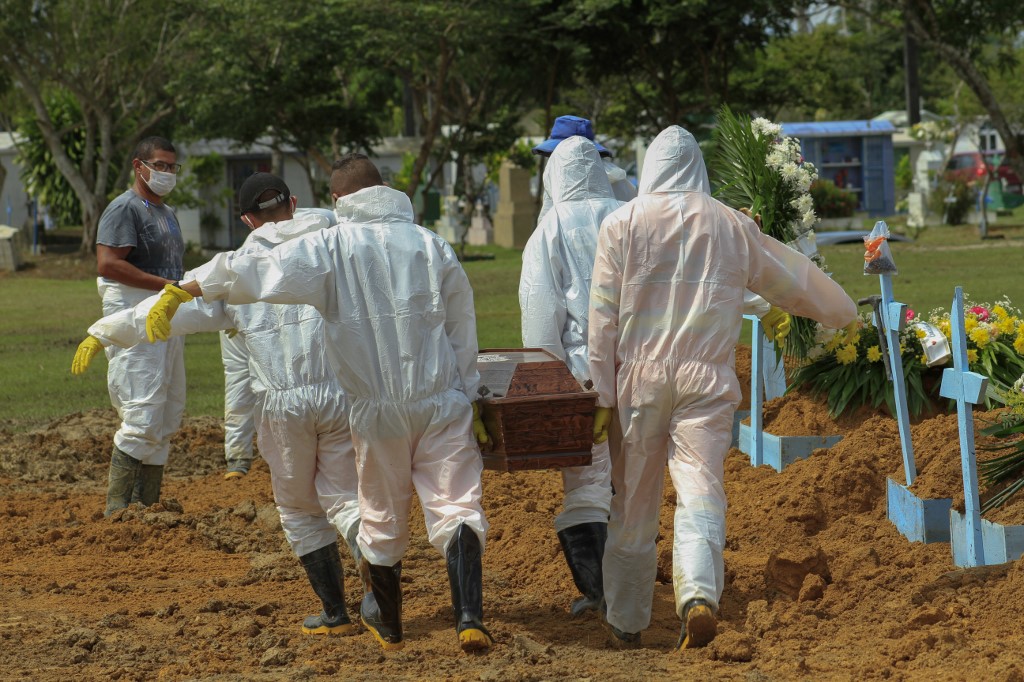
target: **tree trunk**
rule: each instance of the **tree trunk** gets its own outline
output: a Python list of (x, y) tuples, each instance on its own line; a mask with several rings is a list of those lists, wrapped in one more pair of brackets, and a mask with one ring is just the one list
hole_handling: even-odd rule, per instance
[(89, 254), (93, 253), (97, 235), (98, 222), (107, 204), (105, 194), (91, 197), (88, 201), (82, 199), (82, 217), (83, 223), (82, 240), (80, 248), (80, 253), (85, 254)]
[(423, 103), (425, 107), (429, 112), (429, 118), (426, 122), (426, 128), (419, 152), (412, 168), (409, 185), (406, 189), (407, 196), (413, 199), (420, 183), (421, 176), (429, 160), (430, 155), (433, 150), (433, 144), (439, 132), (444, 109), (444, 93), (448, 78), (449, 69), (453, 56), (446, 40), (442, 38), (439, 45), (438, 69), (433, 88), (424, 90), (421, 95), (429, 100)]

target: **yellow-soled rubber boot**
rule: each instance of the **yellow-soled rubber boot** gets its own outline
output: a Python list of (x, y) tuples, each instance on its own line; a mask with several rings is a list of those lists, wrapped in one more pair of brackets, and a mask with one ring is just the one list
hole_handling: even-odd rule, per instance
[(225, 473), (223, 478), (226, 480), (230, 480), (241, 479), (245, 477), (246, 473), (239, 471), (229, 471)]
[(401, 561), (390, 567), (370, 564), (364, 557), (361, 563), (361, 573), (367, 576), (371, 590), (364, 595), (360, 610), (362, 622), (386, 652), (397, 651), (404, 648), (401, 615), (402, 600), (400, 583), (401, 571)]
[(482, 625), (478, 627), (469, 627), (458, 633), (461, 649), (467, 653), (480, 652), (489, 649), (493, 644), (493, 638)]
[(461, 523), (448, 545), (446, 556), (454, 616), (461, 649), (469, 654), (488, 650), (494, 643), (493, 638), (482, 623), (482, 556), (480, 539), (472, 528)]
[(299, 557), (314, 591), (322, 602), (323, 610), (320, 614), (305, 618), (302, 625), (302, 634), (313, 635), (350, 635), (356, 633), (356, 627), (349, 618), (344, 598), (343, 575), (337, 543), (331, 544)]
[[(619, 650), (631, 650), (640, 649), (642, 645), (641, 632), (630, 633), (622, 631), (603, 618), (602, 623), (608, 634), (607, 640), (612, 647)], [(606, 606), (602, 604), (602, 612)]]
[(682, 630), (676, 646), (677, 650), (704, 647), (712, 641), (717, 633), (717, 621), (711, 606), (705, 599), (691, 599), (684, 608)]
[(312, 635), (318, 635), (322, 634), (329, 635), (346, 636), (354, 634), (357, 629), (356, 625), (350, 621), (347, 614), (335, 619), (333, 622), (326, 617), (326, 613), (323, 612), (319, 615), (305, 618), (302, 627), (303, 634)]

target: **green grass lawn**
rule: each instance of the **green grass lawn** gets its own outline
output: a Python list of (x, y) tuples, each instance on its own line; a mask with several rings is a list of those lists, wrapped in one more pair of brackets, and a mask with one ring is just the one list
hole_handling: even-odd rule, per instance
[[(72, 262), (56, 271), (40, 268), (0, 277), (0, 427), (21, 430), (71, 412), (108, 406), (105, 357), (98, 356), (84, 377), (70, 375), (71, 360), (90, 323), (102, 314), (91, 262)], [(948, 309), (956, 285), (960, 284), (975, 302), (992, 301), (1007, 294), (1016, 305), (1024, 304), (1024, 271), (1019, 267), (1024, 253), (1024, 228), (996, 228), (1005, 238), (980, 242), (975, 227), (929, 227), (915, 243), (894, 243), (893, 255), (900, 272), (894, 279), (895, 297), (923, 315), (937, 307)], [(492, 253), (495, 259), (466, 262), (465, 267), (475, 293), (480, 348), (519, 347), (521, 343), (517, 289), (521, 262), (521, 252), (492, 246), (474, 251)], [(223, 379), (217, 334), (200, 334), (188, 338), (185, 351), (188, 386), (187, 411), (190, 415), (221, 415), (223, 410)], [(822, 247), (828, 268), (854, 299), (879, 292), (878, 277), (863, 275), (863, 247), (856, 244)], [(740, 340), (749, 344), (749, 330)]]
[[(1020, 266), (1024, 255), (1024, 228), (1004, 229), (1004, 238), (980, 241), (975, 228), (961, 227), (930, 227), (914, 243), (892, 242), (891, 249), (899, 274), (892, 277), (894, 297), (919, 313), (926, 314), (936, 308), (949, 309), (955, 285), (962, 286), (967, 296), (974, 302), (991, 302), (1005, 295), (1018, 307), (1024, 303), (1024, 272)], [(854, 300), (880, 292), (879, 277), (863, 275), (863, 246), (856, 244), (821, 247), (828, 269)]]
[[(71, 412), (111, 406), (106, 387), (107, 362), (103, 355), (96, 356), (85, 375), (74, 377), (69, 370), (76, 348), (85, 337), (89, 325), (103, 314), (91, 264), (67, 258), (68, 265), (52, 275), (63, 279), (50, 279), (41, 275), (42, 267), (0, 277), (0, 427), (20, 431)], [(480, 250), (495, 254), (495, 259), (467, 262), (465, 268), (474, 288), (478, 322), (478, 338), (482, 348), (520, 347), (520, 320), (517, 291), (521, 259), (520, 251), (491, 247)], [(217, 333), (191, 335), (186, 341), (187, 415), (222, 415), (223, 411), (223, 374)], [(64, 279), (71, 275), (80, 279)]]

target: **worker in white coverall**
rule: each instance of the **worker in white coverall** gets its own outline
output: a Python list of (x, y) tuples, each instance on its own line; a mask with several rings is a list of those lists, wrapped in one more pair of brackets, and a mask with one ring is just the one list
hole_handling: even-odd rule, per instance
[[(633, 184), (628, 180), (626, 172), (611, 160), (612, 152), (596, 141), (591, 121), (577, 116), (566, 115), (555, 118), (549, 138), (533, 148), (533, 153), (545, 157), (550, 157), (559, 144), (564, 140), (574, 136), (581, 136), (593, 142), (601, 158), (601, 166), (605, 172), (611, 187), (613, 197), (621, 202), (627, 202), (636, 197), (637, 191)], [(552, 197), (545, 178), (540, 212), (538, 218), (538, 224), (544, 219), (552, 204)]]
[(743, 290), (748, 288), (782, 309), (855, 334), (857, 308), (847, 294), (805, 256), (762, 233), (754, 221), (711, 197), (702, 155), (692, 134), (675, 125), (659, 134), (646, 155), (638, 198), (609, 216), (602, 225), (593, 273), (589, 334), (590, 364), (599, 406), (595, 414), (595, 443), (607, 438), (612, 419), (621, 430), (621, 454), (612, 461), (614, 495), (603, 566), (607, 622), (618, 646), (640, 646), (640, 632), (649, 625), (657, 565), (656, 542), (666, 460), (676, 494), (673, 546), (673, 582), (677, 612), (683, 622), (678, 648), (704, 646), (714, 637), (717, 627), (715, 616), (724, 586), (725, 511), (724, 458), (730, 446), (734, 411), (741, 397), (732, 354), (740, 333)]
[(256, 397), (250, 385), (249, 356), (245, 346), (245, 339), (237, 334), (237, 329), (220, 332), (221, 357), (225, 375), (224, 410), (225, 452), (226, 471), (224, 478), (229, 480), (242, 478), (250, 471), (253, 457), (253, 438), (255, 434), (255, 422), (254, 413)]
[[(132, 186), (112, 201), (100, 217), (97, 232), (97, 284), (105, 315), (127, 309), (182, 277), (184, 242), (174, 211), (162, 199), (173, 190), (180, 167), (174, 146), (165, 138), (153, 136), (141, 140), (134, 150), (132, 165), (135, 179)], [(115, 434), (109, 470), (105, 516), (136, 501), (148, 506), (159, 500), (164, 466), (168, 460), (171, 437), (180, 425), (185, 405), (185, 376), (182, 338), (131, 349), (108, 348), (108, 392), (122, 422)]]
[[(221, 358), (225, 374), (224, 415), (226, 480), (236, 480), (244, 477), (250, 470), (253, 458), (253, 439), (256, 431), (254, 410), (257, 399), (251, 386), (250, 371), (250, 358), (244, 337), (238, 336), (236, 328), (220, 332)], [(295, 211), (296, 218), (313, 214), (324, 216), (332, 226), (337, 222), (332, 209), (302, 208)]]
[[(360, 556), (355, 541), (359, 520), (355, 451), (347, 418), (347, 401), (326, 356), (323, 318), (312, 306), (268, 304), (226, 305), (221, 301), (195, 300), (179, 307), (170, 332), (174, 336), (228, 329), (238, 330), (234, 339), (241, 340), (255, 399), (254, 412), (260, 453), (268, 465), (274, 495), (285, 536), (306, 571), (311, 586), (323, 604), (323, 612), (305, 619), (301, 630), (307, 634), (352, 634), (355, 630), (345, 607), (342, 568), (337, 542), (339, 533), (345, 539), (358, 566)], [(295, 199), (282, 179), (267, 173), (258, 173), (245, 180), (238, 194), (243, 220), (253, 229), (239, 253), (272, 249), (279, 244), (328, 227), (330, 222), (316, 213), (293, 214)], [(102, 318), (89, 328), (90, 337), (105, 346), (131, 347), (137, 344), (147, 345), (146, 317), (160, 296), (152, 296), (131, 309)], [(85, 371), (92, 356), (88, 339), (80, 347), (71, 370), (77, 374)]]
[[(581, 386), (590, 386), (591, 378), (587, 353), (587, 335), (591, 276), (599, 228), (603, 219), (623, 203), (614, 198), (595, 144), (584, 136), (572, 136), (559, 143), (551, 155), (544, 172), (544, 188), (551, 196), (551, 208), (539, 222), (524, 249), (519, 294), (522, 317), (522, 336), (524, 347), (543, 348), (563, 360)], [(583, 596), (572, 603), (571, 612), (575, 615), (600, 608), (603, 598), (602, 561), (612, 494), (609, 446), (606, 442), (592, 446), (592, 465), (562, 469), (564, 494), (563, 510), (555, 519), (555, 529), (576, 586)]]
[(195, 272), (195, 281), (166, 289), (147, 320), (154, 339), (165, 337), (178, 304), (198, 295), (237, 304), (250, 302), (305, 303), (317, 309), (327, 321), (327, 354), (350, 401), (350, 420), (357, 456), (361, 524), (357, 541), (364, 557), (361, 567), (370, 588), (361, 605), (361, 619), (386, 651), (402, 648), (400, 562), (409, 541), (408, 515), (413, 488), (421, 500), (429, 542), (446, 557), (457, 633), (463, 651), (487, 649), (493, 642), (482, 622), (482, 553), (487, 524), (480, 504), (482, 461), (474, 436), (483, 443), (488, 439), (476, 407), (479, 383), (475, 315), (470, 284), (450, 245), (435, 234), (413, 223), (413, 208), (407, 195), (383, 185), (378, 169), (363, 155), (351, 154), (334, 163), (331, 186), (340, 225), (285, 242), (272, 250), (221, 254)]

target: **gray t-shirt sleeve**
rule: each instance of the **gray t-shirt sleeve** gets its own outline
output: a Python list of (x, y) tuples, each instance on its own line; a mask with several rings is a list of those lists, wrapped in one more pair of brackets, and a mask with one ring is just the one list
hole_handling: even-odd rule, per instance
[(97, 243), (116, 248), (125, 246), (136, 247), (138, 242), (137, 216), (132, 210), (130, 198), (126, 199), (125, 195), (120, 195), (111, 202), (101, 216), (97, 231)]

